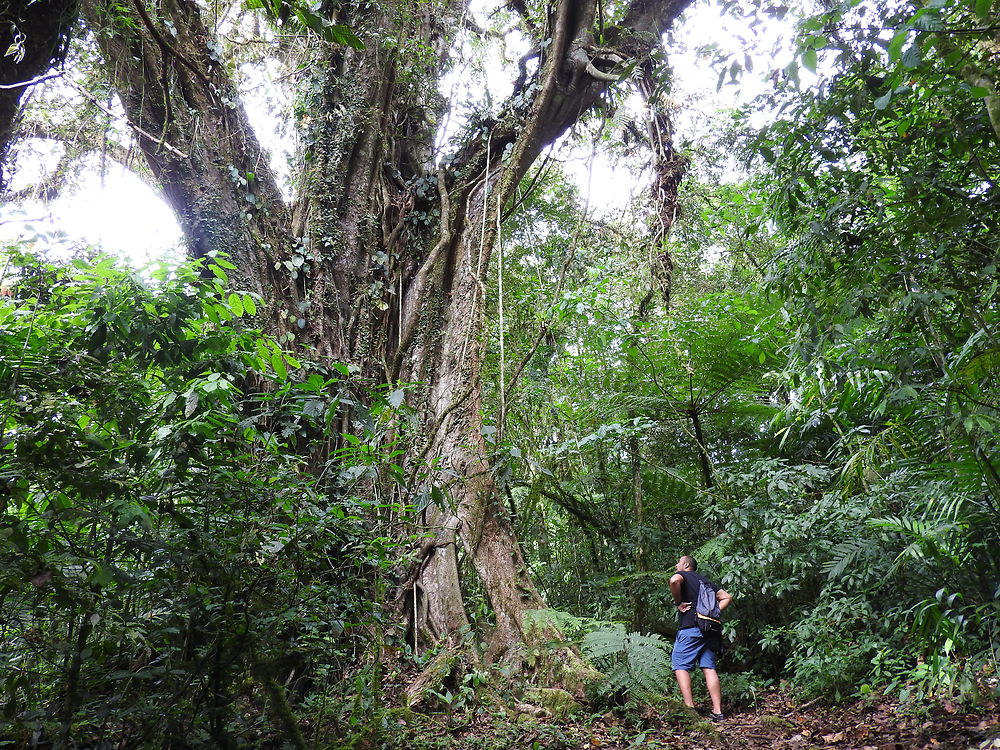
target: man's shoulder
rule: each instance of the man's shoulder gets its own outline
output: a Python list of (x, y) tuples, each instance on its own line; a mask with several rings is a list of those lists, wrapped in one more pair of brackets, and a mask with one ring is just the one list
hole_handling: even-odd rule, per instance
[(713, 590), (717, 591), (722, 587), (697, 571), (684, 571), (685, 576), (690, 576), (690, 581), (697, 583), (703, 582), (712, 588)]

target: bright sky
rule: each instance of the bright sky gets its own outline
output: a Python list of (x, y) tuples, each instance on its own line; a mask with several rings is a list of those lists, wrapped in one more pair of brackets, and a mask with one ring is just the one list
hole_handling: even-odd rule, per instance
[[(138, 266), (153, 260), (179, 256), (180, 232), (171, 212), (151, 188), (127, 170), (111, 162), (103, 175), (97, 163), (84, 171), (75, 188), (47, 206), (35, 201), (21, 206), (0, 206), (0, 242), (34, 237), (37, 232), (63, 231), (71, 241), (102, 246), (107, 251), (130, 258)], [(745, 21), (729, 18), (721, 20), (718, 8), (712, 3), (703, 2), (689, 11), (680, 30), (676, 33), (669, 59), (675, 70), (675, 99), (683, 106), (675, 118), (678, 139), (696, 140), (705, 119), (717, 111), (743, 104), (763, 90), (768, 72), (788, 62), (789, 53), (780, 51), (783, 36), (790, 36), (787, 24), (771, 23), (751, 50), (747, 48)], [(566, 164), (594, 203), (612, 210), (620, 210), (632, 195), (647, 189), (647, 179), (613, 167), (600, 157), (592, 162), (582, 156)], [(710, 39), (742, 62), (744, 50), (755, 58), (754, 74), (744, 76), (738, 85), (727, 85), (716, 91), (718, 74), (691, 44)], [(283, 142), (266, 104), (248, 101), (249, 114), (264, 142)], [(38, 149), (30, 158), (19, 160), (20, 172), (11, 188), (25, 187), (44, 169), (50, 168), (54, 158)], [(496, 80), (498, 101), (511, 82)], [(498, 79), (497, 75), (486, 70), (489, 78)]]
[(0, 208), (0, 241), (19, 239), (32, 240), (53, 230), (64, 232), (71, 243), (99, 246), (108, 252), (130, 258), (134, 264), (141, 265), (168, 257), (179, 257), (180, 232), (172, 212), (153, 190), (127, 169), (111, 163), (103, 180), (97, 170), (87, 172), (82, 178), (78, 187), (66, 193), (47, 206), (34, 201), (16, 208)]

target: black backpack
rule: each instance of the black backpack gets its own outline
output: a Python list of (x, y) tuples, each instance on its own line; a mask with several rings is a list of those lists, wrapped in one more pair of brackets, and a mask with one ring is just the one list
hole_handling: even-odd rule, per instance
[(706, 580), (699, 581), (697, 596), (695, 602), (696, 622), (698, 627), (702, 632), (707, 646), (719, 657), (724, 653), (723, 630), (721, 619), (721, 611), (719, 607), (715, 591)]

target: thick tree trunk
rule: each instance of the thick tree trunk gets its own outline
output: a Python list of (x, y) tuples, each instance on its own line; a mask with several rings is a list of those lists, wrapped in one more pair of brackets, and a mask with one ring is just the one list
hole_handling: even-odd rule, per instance
[[(497, 625), (490, 639), (488, 657), (510, 656), (513, 648), (531, 637), (524, 622), (524, 611), (545, 606), (528, 574), (485, 455), (480, 404), (483, 316), (486, 275), (494, 242), (496, 218), (517, 184), (544, 147), (560, 136), (591, 106), (608, 86), (610, 77), (594, 71), (592, 33), (597, 3), (563, 1), (556, 7), (552, 43), (541, 63), (536, 100), (520, 126), (497, 125), (485, 138), (492, 156), (486, 163), (486, 178), (482, 188), (474, 188), (448, 261), (448, 300), (442, 320), (439, 354), (434, 359), (437, 370), (429, 406), (437, 426), (433, 456), (440, 456), (459, 479), (450, 488), (460, 539), (490, 597)], [(624, 39), (621, 53), (627, 59), (646, 55), (684, 4), (637, 3), (625, 19), (632, 27), (606, 30), (605, 39)], [(458, 163), (479, 163), (469, 156), (476, 144), (470, 142), (465, 149), (466, 158)], [(498, 158), (509, 145), (511, 154), (506, 161)]]
[[(636, 0), (620, 26), (602, 29), (605, 48), (594, 45), (597, 0), (559, 0), (549, 19), (551, 43), (540, 45), (538, 75), (521, 82), (501, 122), (484, 122), (440, 168), (434, 165), (432, 146), (443, 105), (437, 83), (461, 7), (367, 5), (333, 21), (349, 25), (367, 45), (364, 51), (326, 46), (300, 96), (303, 160), (302, 193), (290, 209), (283, 205), (270, 170), (236, 100), (235, 87), (209, 53), (206, 33), (193, 0), (165, 0), (158, 10), (178, 33), (169, 37), (137, 0), (131, 26), (106, 27), (98, 38), (139, 143), (181, 221), (193, 255), (225, 250), (240, 269), (240, 282), (272, 299), (274, 329), (320, 356), (359, 364), (367, 375), (383, 382), (423, 382), (410, 398), (424, 416), (426, 441), (412, 461), (434, 467), (427, 481), (444, 488), (445, 501), (424, 511), (429, 535), (400, 599), (410, 615), (411, 635), (420, 649), (432, 639), (457, 642), (466, 620), (460, 584), (457, 543), (489, 596), (497, 624), (489, 637), (489, 659), (513, 658), (528, 637), (523, 612), (545, 606), (527, 571), (491, 470), (482, 434), (482, 383), (487, 275), (500, 214), (536, 157), (597, 101), (628, 61), (644, 59), (689, 0)], [(434, 53), (420, 65), (405, 56), (409, 44)], [(100, 23), (103, 0), (88, 0), (90, 24)], [(253, 183), (251, 200), (242, 179)]]
[(648, 143), (653, 156), (653, 183), (651, 187), (652, 203), (655, 211), (650, 229), (650, 265), (653, 284), (640, 302), (638, 309), (638, 318), (646, 319), (651, 304), (658, 290), (664, 308), (669, 310), (674, 286), (674, 265), (668, 246), (670, 231), (677, 217), (679, 185), (687, 170), (687, 159), (674, 150), (673, 135), (673, 126), (662, 82), (657, 80), (651, 61), (647, 61), (642, 65), (638, 88), (647, 106), (648, 115), (646, 123)]
[(266, 301), (293, 296), (287, 280), (275, 273), (274, 263), (289, 258), (294, 248), (285, 207), (266, 156), (248, 122), (235, 85), (208, 45), (211, 39), (195, 0), (165, 0), (158, 9), (174, 34), (138, 0), (124, 6), (104, 0), (83, 0), (82, 13), (95, 33), (112, 83), (116, 88), (145, 159), (179, 221), (191, 257), (200, 258), (223, 252), (239, 267), (233, 286), (260, 294)]

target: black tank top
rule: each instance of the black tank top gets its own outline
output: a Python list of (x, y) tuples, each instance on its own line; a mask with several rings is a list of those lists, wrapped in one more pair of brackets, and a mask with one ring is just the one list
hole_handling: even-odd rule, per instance
[(719, 586), (695, 571), (678, 571), (683, 578), (681, 589), (681, 602), (691, 602), (692, 606), (687, 612), (679, 612), (678, 627), (680, 629), (697, 627), (695, 605), (701, 581), (706, 582), (714, 591), (718, 592)]

